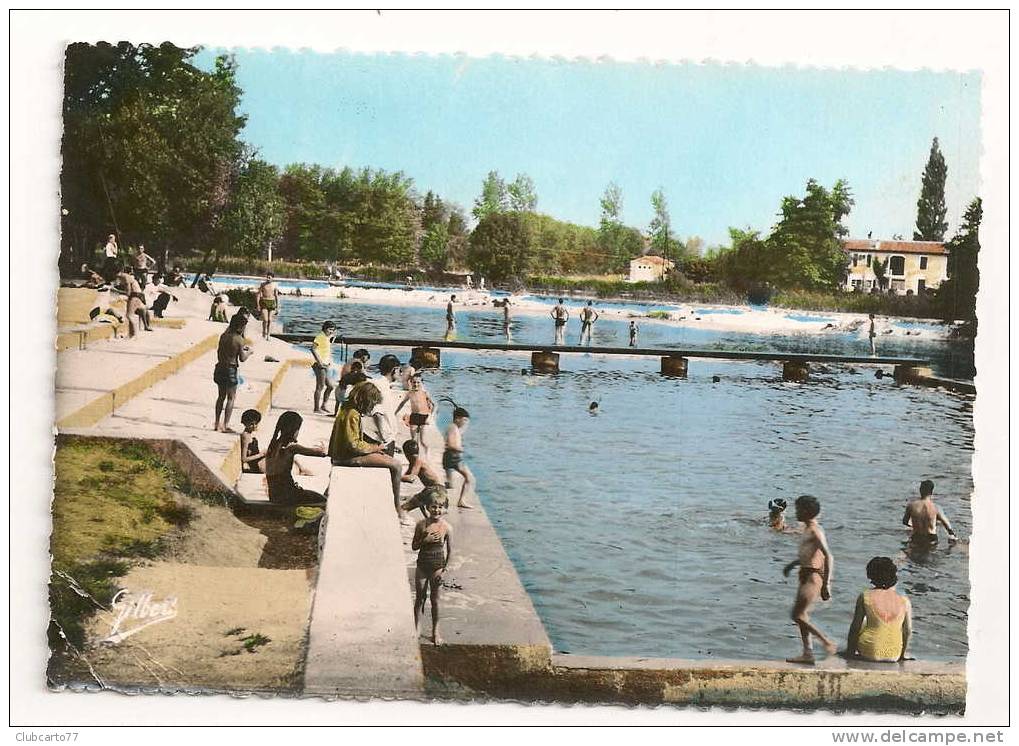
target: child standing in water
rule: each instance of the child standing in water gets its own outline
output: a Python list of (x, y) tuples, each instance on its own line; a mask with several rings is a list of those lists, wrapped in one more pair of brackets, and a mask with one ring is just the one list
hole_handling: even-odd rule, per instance
[(266, 453), (261, 451), (257, 440), (254, 434), (261, 420), (261, 415), (256, 409), (248, 409), (241, 415), (241, 422), (244, 428), (240, 436), (242, 471), (250, 473), (262, 473), (264, 469), (264, 460)]
[(787, 501), (782, 498), (776, 498), (769, 501), (768, 506), (769, 514), (768, 519), (769, 527), (776, 531), (783, 532), (787, 527), (784, 518), (784, 512), (787, 508)]
[(629, 324), (629, 347), (636, 347), (637, 334), (639, 329), (635, 321), (631, 320)]
[(464, 462), (464, 455), (463, 434), (469, 423), (469, 412), (449, 399), (443, 399), (454, 405), (453, 421), (447, 430), (445, 438), (445, 448), (442, 461), (446, 476), (446, 486), (448, 490), (452, 488), (454, 474), (458, 473), (464, 478), (457, 504), (458, 508), (472, 508), (473, 506), (466, 503), (465, 498), (468, 488), (474, 488), (475, 480), (471, 471)]
[(831, 596), (830, 585), (833, 560), (824, 532), (816, 519), (820, 512), (820, 505), (817, 499), (806, 494), (797, 498), (795, 505), (796, 517), (803, 525), (803, 533), (798, 552), (798, 559), (791, 562), (784, 568), (783, 573), (786, 577), (794, 567), (799, 566), (798, 587), (796, 599), (791, 616), (799, 628), (803, 647), (801, 655), (787, 660), (788, 662), (814, 664), (811, 635), (818, 637), (828, 654), (835, 654), (837, 645), (810, 622), (809, 613), (817, 599), (829, 600)]
[(438, 634), (439, 612), (439, 592), (441, 580), (452, 555), (451, 526), (442, 518), (448, 503), (433, 494), (429, 498), (425, 508), (427, 517), (417, 523), (412, 541), (412, 549), (418, 551), (415, 575), (415, 585), (416, 595), (414, 607), (415, 628), (418, 628), (423, 611), (427, 593), (431, 594), (432, 634), (431, 639), (434, 645), (439, 645), (442, 641)]

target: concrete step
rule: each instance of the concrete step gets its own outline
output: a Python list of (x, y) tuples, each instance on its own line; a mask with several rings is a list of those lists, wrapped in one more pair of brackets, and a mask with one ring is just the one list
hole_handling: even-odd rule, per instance
[(180, 370), (215, 348), (218, 337), (214, 328), (196, 321), (195, 326), (184, 329), (156, 329), (132, 339), (110, 339), (96, 342), (85, 349), (68, 349), (58, 353), (56, 376), (56, 423), (59, 430), (88, 427), (116, 411), (137, 395)]
[[(212, 429), (217, 388), (211, 378), (216, 359), (215, 345), (219, 335), (211, 336), (211, 349), (177, 370), (175, 375), (155, 383), (131, 400), (109, 412), (86, 431), (90, 434), (106, 436), (181, 440), (227, 487), (232, 487), (240, 475), (240, 416), (245, 409), (252, 408), (266, 414), (270, 409), (274, 389), (279, 386), (298, 353), (283, 342), (254, 340), (254, 355), (242, 364), (240, 370), (241, 383), (238, 387), (231, 426), (239, 432), (234, 434), (216, 432)], [(96, 366), (111, 364), (105, 358), (114, 354), (90, 349), (81, 353), (82, 359), (92, 361)], [(210, 325), (221, 332), (223, 326), (207, 322), (193, 322), (202, 325)], [(267, 355), (277, 361), (265, 361)]]
[(304, 685), (305, 694), (329, 696), (421, 697), (425, 688), (420, 651), (413, 622), (412, 596), (407, 585), (399, 522), (394, 511), (388, 474), (385, 469), (332, 467), (324, 542), (312, 609)]

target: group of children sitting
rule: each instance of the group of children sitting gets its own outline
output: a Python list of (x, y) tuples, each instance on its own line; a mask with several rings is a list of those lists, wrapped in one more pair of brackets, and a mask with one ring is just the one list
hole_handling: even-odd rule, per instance
[[(866, 574), (874, 588), (859, 595), (844, 654), (849, 658), (888, 662), (909, 660), (907, 650), (912, 631), (911, 603), (907, 597), (896, 592), (897, 568), (895, 561), (887, 557), (874, 557), (867, 565)], [(802, 644), (802, 654), (786, 659), (790, 663), (814, 664), (812, 638), (816, 637), (829, 654), (837, 653), (837, 645), (810, 621), (809, 613), (817, 599), (830, 600), (833, 558), (823, 530), (817, 519), (821, 509), (819, 501), (812, 496), (804, 495), (795, 500), (796, 519), (803, 524), (797, 559), (789, 563), (782, 572), (787, 576), (794, 567), (799, 567), (797, 593), (791, 617), (799, 628)], [(925, 479), (920, 485), (919, 498), (908, 501), (901, 523), (911, 528), (910, 545), (922, 551), (933, 547), (938, 542), (938, 524), (944, 526), (952, 542), (958, 539), (948, 519), (932, 500), (934, 482)], [(783, 514), (787, 507), (785, 499), (777, 498), (769, 501), (769, 526), (776, 531), (793, 532), (786, 525)]]

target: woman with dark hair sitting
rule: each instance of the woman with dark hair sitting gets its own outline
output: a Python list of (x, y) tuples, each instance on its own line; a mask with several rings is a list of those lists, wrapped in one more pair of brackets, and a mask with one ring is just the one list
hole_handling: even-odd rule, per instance
[(367, 441), (361, 433), (361, 418), (369, 416), (382, 401), (381, 391), (372, 383), (368, 381), (356, 384), (343, 402), (335, 420), (329, 445), (329, 454), (334, 465), (345, 466), (385, 468), (390, 472), (395, 508), (402, 522), (406, 517), (400, 503), (400, 492), (402, 469), (400, 465), (393, 457), (393, 451), (386, 446)]
[(911, 604), (907, 597), (896, 593), (897, 567), (889, 557), (875, 557), (867, 564), (866, 573), (874, 588), (863, 592), (858, 597), (854, 617), (849, 632), (846, 653), (847, 657), (873, 661), (892, 662), (905, 660), (912, 629)]
[(296, 440), (304, 419), (296, 412), (289, 410), (280, 416), (271, 440), (266, 450), (264, 463), (270, 503), (293, 505), (324, 505), (326, 501), (324, 495), (299, 486), (293, 477), (294, 457), (298, 455), (324, 457), (328, 455), (324, 450), (301, 445)]

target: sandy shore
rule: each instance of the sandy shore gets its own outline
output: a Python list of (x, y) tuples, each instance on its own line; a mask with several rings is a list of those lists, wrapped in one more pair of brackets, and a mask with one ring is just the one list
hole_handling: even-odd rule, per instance
[[(601, 317), (623, 320), (641, 319), (641, 323), (660, 323), (679, 327), (707, 329), (712, 331), (757, 334), (856, 334), (866, 340), (868, 331), (867, 314), (832, 312), (799, 311), (790, 309), (691, 303), (646, 303), (591, 299)], [(340, 302), (353, 302), (406, 307), (444, 308), (452, 293), (457, 297), (456, 309), (487, 310), (501, 316), (503, 310), (492, 303), (506, 296), (476, 289), (390, 288), (347, 286), (325, 286), (320, 282), (307, 286), (300, 284), (300, 296)], [(945, 339), (953, 327), (933, 320), (881, 316), (876, 319), (876, 331), (879, 336), (908, 336), (923, 339)], [(510, 296), (513, 315), (548, 315), (553, 300), (524, 293)], [(565, 299), (573, 323), (588, 299), (575, 296)], [(260, 281), (256, 278), (224, 278), (217, 287), (254, 286)], [(280, 287), (285, 296), (296, 295), (297, 289), (290, 287)], [(655, 311), (654, 319), (647, 315)]]

